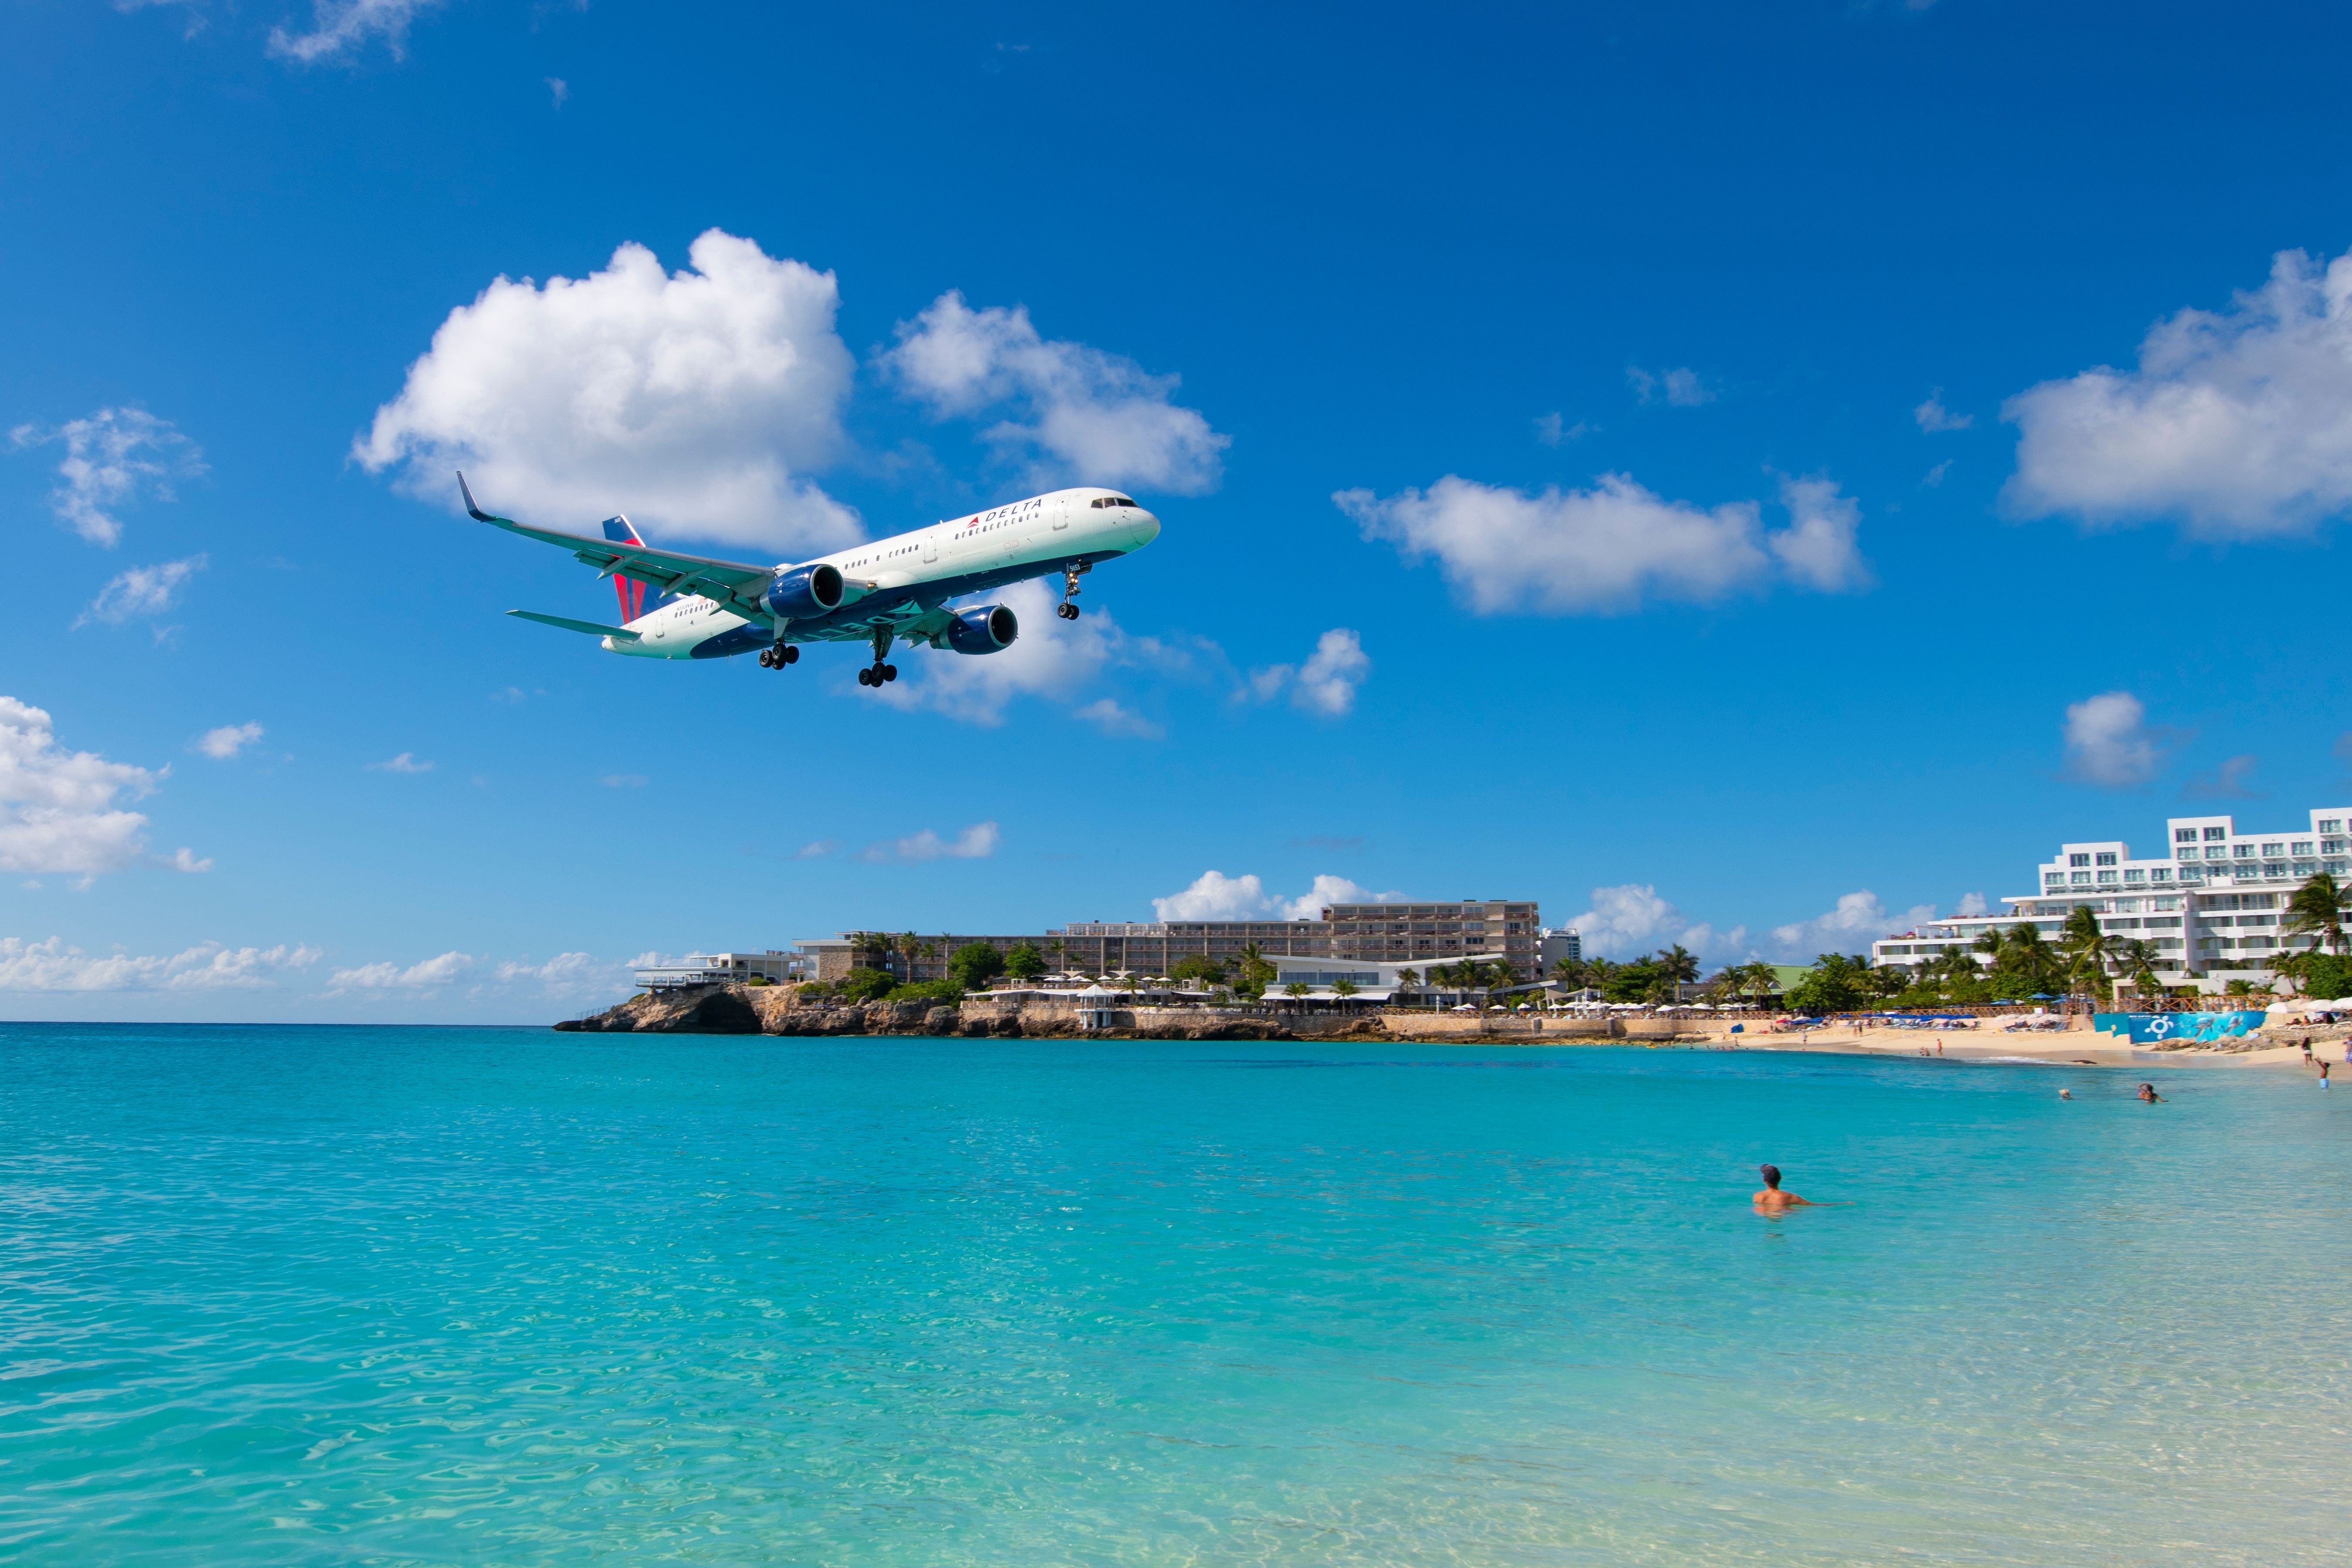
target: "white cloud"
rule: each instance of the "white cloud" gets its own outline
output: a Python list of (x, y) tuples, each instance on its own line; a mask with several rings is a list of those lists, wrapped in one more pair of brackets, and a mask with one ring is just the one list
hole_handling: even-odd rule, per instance
[(1565, 426), (1561, 413), (1552, 412), (1538, 417), (1534, 421), (1537, 438), (1547, 447), (1556, 447), (1574, 442), (1597, 428), (1580, 420), (1572, 426)]
[(1706, 386), (1697, 373), (1688, 368), (1671, 369), (1655, 374), (1638, 367), (1628, 367), (1627, 377), (1642, 404), (1661, 400), (1673, 406), (1698, 406), (1715, 400), (1716, 393)]
[(89, 874), (119, 870), (137, 860), (143, 848), (138, 836), (148, 821), (142, 814), (120, 809), (115, 804), (118, 795), (140, 798), (152, 792), (165, 773), (107, 761), (92, 752), (68, 752), (57, 746), (50, 714), (12, 698), (0, 696), (0, 872)]
[(110, 548), (119, 542), (123, 526), (112, 512), (144, 497), (173, 500), (171, 480), (204, 474), (201, 449), (171, 424), (136, 408), (109, 407), (47, 431), (26, 424), (11, 431), (12, 443), (19, 448), (62, 441), (67, 453), (58, 470), (63, 482), (49, 496), (52, 510), (87, 541)]
[(756, 243), (712, 228), (692, 242), (689, 270), (666, 276), (652, 251), (632, 242), (617, 248), (606, 268), (581, 279), (496, 280), (470, 305), (454, 309), (353, 454), (372, 472), (404, 463), (402, 488), (447, 505), (458, 504), (451, 468), (464, 468), (484, 509), (577, 531), (614, 512), (626, 512), (648, 536), (688, 534), (792, 553), (810, 553), (858, 537), (856, 513), (795, 474), (827, 458), (840, 444), (839, 409), (851, 386), (854, 362), (835, 330), (839, 294), (834, 275), (764, 254)]
[(330, 977), (329, 994), (339, 994), (352, 991), (415, 990), (436, 988), (453, 983), (471, 971), (477, 961), (470, 955), (454, 950), (404, 968), (391, 962), (381, 962), (351, 969), (334, 971)]
[(157, 863), (165, 868), (184, 873), (197, 874), (208, 872), (213, 869), (215, 862), (211, 858), (198, 858), (189, 847), (180, 847), (173, 856)]
[(1373, 892), (1345, 878), (1327, 874), (1316, 876), (1308, 891), (1291, 900), (1266, 891), (1260, 878), (1253, 873), (1234, 879), (1212, 868), (1178, 894), (1151, 900), (1160, 921), (1270, 920), (1315, 920), (1324, 907), (1338, 903), (1400, 901), (1404, 896), (1397, 891)]
[(320, 950), (307, 946), (231, 949), (216, 942), (205, 942), (171, 956), (137, 956), (120, 952), (95, 958), (53, 936), (43, 942), (27, 942), (16, 938), (0, 938), (0, 992), (180, 991), (261, 988), (281, 973), (308, 967), (321, 956)]
[(421, 773), (432, 771), (436, 764), (430, 761), (420, 762), (415, 759), (412, 752), (404, 752), (388, 760), (366, 764), (366, 770), (404, 773)]
[(2127, 691), (2116, 691), (2097, 695), (2067, 706), (2063, 732), (2067, 773), (2079, 781), (2109, 788), (2133, 788), (2147, 784), (2163, 763), (2169, 732), (2147, 726), (2143, 702)]
[(992, 857), (1000, 837), (997, 823), (989, 821), (969, 826), (951, 841), (943, 839), (936, 831), (927, 828), (915, 835), (867, 847), (862, 858), (870, 861), (927, 862), (944, 858), (980, 858)]
[(1772, 928), (1770, 941), (1789, 956), (1809, 958), (1830, 951), (1867, 952), (1868, 942), (1894, 931), (1908, 930), (1937, 916), (1934, 904), (1920, 905), (1897, 914), (1888, 911), (1874, 894), (1864, 889), (1840, 896), (1835, 908), (1810, 920)]
[(499, 963), (493, 975), (499, 984), (537, 984), (550, 994), (568, 996), (600, 995), (630, 989), (633, 978), (629, 966), (612, 963), (584, 952), (569, 952), (536, 965), (524, 962), (510, 961)]
[(1974, 416), (1956, 414), (1945, 407), (1940, 401), (1941, 387), (1934, 388), (1928, 398), (1914, 409), (1915, 419), (1922, 432), (1937, 433), (1964, 430), (1973, 426)]
[(1985, 895), (1980, 891), (1972, 891), (1963, 895), (1956, 907), (1955, 913), (1959, 916), (1972, 916), (1987, 914), (1990, 910), (1990, 906)]
[(1732, 502), (1709, 510), (1661, 498), (1622, 474), (1607, 474), (1586, 490), (1546, 489), (1537, 496), (1447, 475), (1424, 491), (1410, 489), (1384, 500), (1361, 489), (1337, 492), (1333, 501), (1357, 521), (1365, 538), (1392, 542), (1411, 561), (1435, 555), (1448, 578), (1477, 613), (1611, 614), (1636, 609), (1645, 598), (1706, 602), (1766, 586), (1778, 577), (1825, 591), (1863, 585), (1868, 574), (1853, 543), (1859, 509), (1825, 479), (1782, 479), (1781, 494), (1793, 523), (1788, 531), (1766, 531), (1756, 501)]
[(1781, 501), (1790, 514), (1790, 528), (1765, 535), (1767, 545), (1780, 561), (1784, 572), (1799, 584), (1829, 594), (1868, 586), (1873, 579), (1855, 545), (1860, 515), (1859, 503), (1841, 494), (1835, 483), (1824, 478), (1782, 479)]
[(1948, 458), (1938, 463), (1927, 472), (1921, 482), (1925, 488), (1939, 488), (1953, 465), (1953, 459)]
[(259, 722), (248, 722), (238, 725), (219, 727), (207, 731), (194, 743), (194, 749), (215, 760), (229, 760), (235, 758), (244, 747), (261, 737), (265, 732)]
[(1580, 933), (1586, 956), (1629, 957), (1675, 942), (1701, 954), (1714, 949), (1737, 948), (1746, 938), (1744, 926), (1718, 935), (1711, 925), (1688, 919), (1676, 906), (1658, 894), (1654, 885), (1630, 884), (1594, 888), (1591, 894), (1591, 908), (1566, 923)]
[(551, 91), (553, 109), (560, 110), (571, 96), (571, 89), (563, 78), (549, 77), (543, 79)]
[(1339, 718), (1351, 710), (1356, 692), (1371, 668), (1371, 660), (1362, 651), (1358, 632), (1339, 627), (1321, 634), (1315, 651), (1302, 666), (1276, 665), (1250, 672), (1243, 694), (1265, 702), (1287, 689), (1296, 707), (1325, 717)]
[(314, 0), (313, 26), (309, 32), (295, 34), (281, 26), (273, 26), (268, 43), (268, 55), (308, 65), (359, 51), (370, 39), (382, 39), (394, 60), (404, 58), (407, 29), (414, 17), (436, 5), (438, 0)]
[(2017, 472), (2003, 489), (2004, 506), (2018, 516), (2070, 514), (2093, 524), (2125, 524), (2168, 517), (2181, 519), (2192, 534), (2214, 540), (2242, 540), (2300, 533), (2352, 508), (2352, 253), (2320, 268), (2305, 252), (2279, 252), (2267, 284), (2218, 313), (2190, 309), (2156, 325), (2142, 344), (2136, 371), (2102, 366), (2030, 388), (2005, 402), (2002, 417), (2021, 426)]
[(803, 845), (794, 855), (793, 858), (802, 859), (819, 858), (831, 853), (837, 847), (836, 842), (829, 839), (821, 839)]
[(1162, 727), (1122, 707), (1116, 700), (1107, 697), (1074, 710), (1073, 717), (1099, 727), (1107, 735), (1157, 739), (1165, 735)]
[(1011, 415), (983, 432), (984, 439), (1025, 466), (1031, 481), (1042, 486), (1058, 481), (1123, 485), (1180, 494), (1202, 494), (1217, 487), (1228, 437), (1215, 432), (1201, 414), (1171, 402), (1179, 377), (1150, 375), (1132, 361), (1076, 342), (1043, 340), (1023, 307), (972, 310), (952, 290), (898, 330), (898, 342), (883, 363), (900, 385), (941, 416), (974, 417), (1002, 410)]
[(190, 576), (207, 566), (208, 556), (201, 554), (181, 560), (127, 570), (110, 580), (74, 624), (77, 627), (94, 620), (118, 626), (134, 617), (156, 616), (173, 607), (180, 589)]

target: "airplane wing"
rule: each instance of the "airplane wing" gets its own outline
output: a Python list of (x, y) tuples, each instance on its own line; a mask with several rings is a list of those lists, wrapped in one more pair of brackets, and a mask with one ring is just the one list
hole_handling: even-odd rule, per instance
[[(526, 537), (569, 550), (581, 561), (596, 568), (602, 575), (626, 575), (668, 593), (699, 595), (720, 603), (736, 615), (764, 626), (773, 626), (773, 617), (758, 600), (775, 574), (772, 567), (720, 561), (558, 531), (528, 526), (485, 512), (477, 505), (460, 472), (461, 490), (470, 517)], [(578, 629), (583, 624), (556, 622)], [(597, 627), (599, 634), (608, 634), (610, 628)]]
[(610, 637), (627, 642), (641, 641), (641, 634), (620, 627), (522, 610), (509, 610), (507, 614), (559, 628), (593, 636)]

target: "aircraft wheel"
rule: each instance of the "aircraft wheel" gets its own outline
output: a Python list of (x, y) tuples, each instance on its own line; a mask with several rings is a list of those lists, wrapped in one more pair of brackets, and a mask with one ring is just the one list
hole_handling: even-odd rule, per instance
[(874, 672), (870, 669), (861, 668), (857, 675), (858, 683), (862, 686), (870, 686), (874, 684)]
[(786, 645), (782, 649), (782, 663), (788, 665), (798, 662), (800, 656), (800, 650), (796, 645)]
[(898, 676), (898, 672), (895, 665), (885, 664), (881, 668), (882, 679), (886, 682), (895, 681)]

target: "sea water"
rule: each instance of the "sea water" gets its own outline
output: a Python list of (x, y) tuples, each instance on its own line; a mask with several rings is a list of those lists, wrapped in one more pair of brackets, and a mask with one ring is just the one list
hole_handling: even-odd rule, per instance
[[(2352, 1085), (2324, 1092), (2302, 1071), (2150, 1071), (1594, 1047), (606, 1037), (508, 1030), (0, 1026), (0, 1556), (17, 1563), (1692, 1563), (2282, 1564), (2347, 1562)], [(1763, 1160), (1824, 1207), (1767, 1219), (1748, 1202)]]

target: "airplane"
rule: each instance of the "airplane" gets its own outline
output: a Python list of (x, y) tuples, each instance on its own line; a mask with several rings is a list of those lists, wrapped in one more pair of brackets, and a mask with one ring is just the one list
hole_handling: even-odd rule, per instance
[(710, 659), (757, 650), (761, 667), (780, 669), (798, 662), (802, 642), (867, 642), (874, 663), (858, 673), (859, 684), (879, 688), (898, 677), (888, 657), (895, 639), (976, 657), (1003, 651), (1020, 635), (1016, 614), (1003, 604), (952, 608), (950, 600), (1059, 572), (1064, 584), (1057, 616), (1077, 619), (1079, 578), (1097, 564), (1143, 548), (1160, 532), (1160, 520), (1122, 492), (1090, 486), (1057, 490), (833, 552), (811, 561), (769, 567), (654, 550), (624, 515), (604, 521), (600, 537), (524, 525), (483, 510), (458, 473), (466, 510), (477, 521), (565, 549), (616, 584), (621, 624), (607, 625), (525, 610), (506, 612), (522, 619), (600, 637), (603, 648), (622, 655), (670, 659)]

